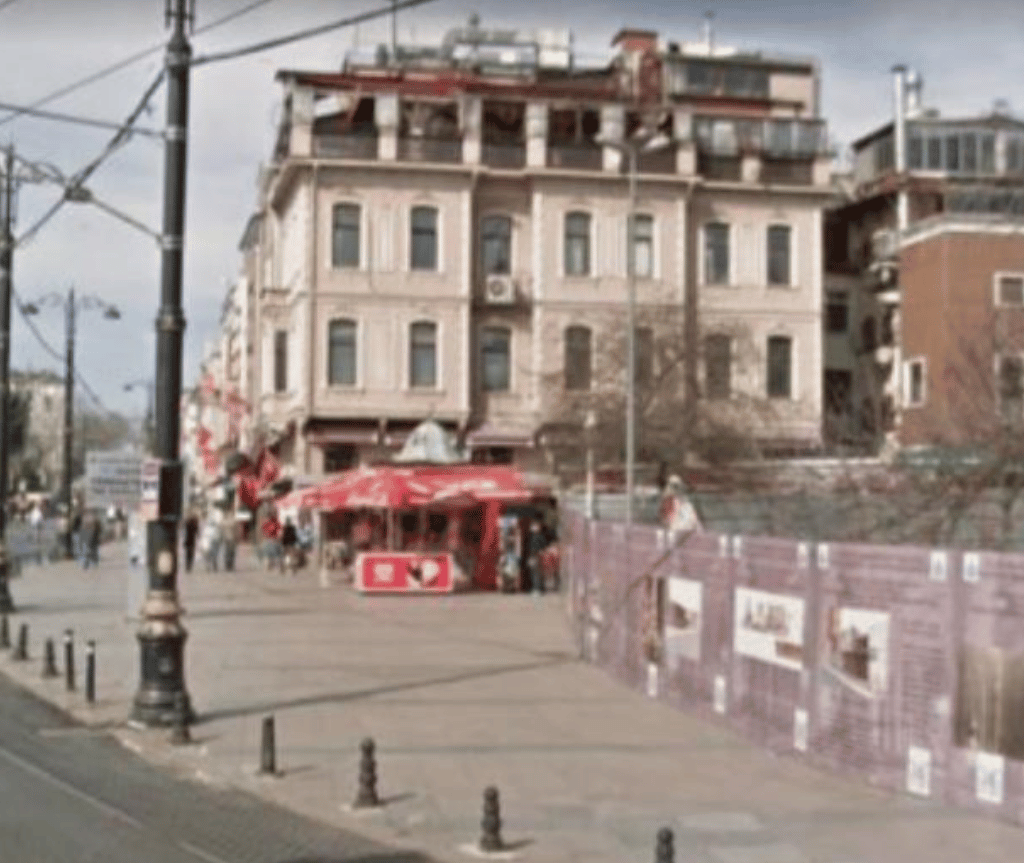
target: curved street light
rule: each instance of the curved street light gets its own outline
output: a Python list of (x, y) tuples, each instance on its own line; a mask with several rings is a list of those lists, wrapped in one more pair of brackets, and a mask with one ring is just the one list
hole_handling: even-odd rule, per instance
[(62, 457), (63, 465), (61, 495), (66, 521), (62, 539), (67, 559), (73, 558), (73, 539), (71, 531), (72, 497), (73, 409), (73, 399), (75, 375), (74, 364), (74, 353), (76, 318), (76, 310), (101, 310), (105, 319), (120, 320), (120, 312), (116, 306), (94, 295), (77, 296), (72, 286), (65, 295), (52, 291), (31, 302), (22, 303), (21, 310), (24, 315), (37, 315), (45, 307), (63, 307), (65, 315), (65, 332), (66, 340), (65, 363), (63, 445)]

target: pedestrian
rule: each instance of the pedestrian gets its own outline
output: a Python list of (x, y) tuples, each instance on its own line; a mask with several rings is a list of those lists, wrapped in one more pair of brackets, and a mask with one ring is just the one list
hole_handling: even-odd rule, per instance
[(274, 511), (270, 510), (267, 514), (261, 526), (261, 532), (264, 539), (263, 546), (264, 550), (265, 566), (269, 570), (282, 565), (280, 536), (282, 532), (282, 526)]
[(298, 534), (294, 522), (288, 516), (282, 529), (280, 541), (283, 553), (282, 568), (282, 574), (287, 566), (293, 575), (298, 565)]
[(205, 555), (206, 569), (209, 573), (218, 571), (221, 546), (221, 533), (216, 510), (211, 510), (204, 523), (202, 530), (202, 539)]
[(238, 523), (236, 519), (229, 514), (223, 522), (221, 526), (221, 535), (224, 553), (224, 570), (228, 572), (234, 571), (238, 539)]
[(541, 556), (546, 544), (544, 533), (540, 520), (531, 520), (527, 540), (529, 579), (532, 590), (535, 595), (543, 594), (545, 589), (542, 566)]
[(185, 562), (185, 572), (191, 572), (194, 562), (195, 554), (199, 531), (199, 520), (195, 510), (190, 510), (185, 520), (183, 538), (183, 543)]
[(71, 536), (72, 547), (72, 551), (75, 557), (80, 560), (82, 559), (82, 531), (84, 515), (80, 509), (76, 507), (72, 513), (69, 524)]
[(87, 551), (89, 562), (94, 566), (98, 566), (99, 562), (99, 550), (102, 543), (103, 535), (103, 523), (98, 514), (94, 514), (87, 537)]
[(43, 524), (44, 520), (41, 506), (38, 500), (34, 505), (29, 515), (29, 520), (36, 549), (36, 558), (38, 563), (42, 564), (43, 554), (42, 548), (43, 534)]

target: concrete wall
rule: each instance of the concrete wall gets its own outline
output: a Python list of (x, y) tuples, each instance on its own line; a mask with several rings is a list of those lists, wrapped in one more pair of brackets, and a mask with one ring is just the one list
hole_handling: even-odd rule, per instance
[[(675, 543), (662, 529), (635, 526), (628, 541), (623, 525), (587, 521), (581, 514), (563, 511), (562, 564), (567, 608), (582, 654), (631, 687), (693, 713), (729, 725), (766, 747), (889, 789), (971, 807), (1017, 823), (1024, 823), (1024, 735), (1017, 730), (1024, 693), (1024, 556), (915, 547), (801, 543), (786, 540), (701, 533)], [(674, 607), (691, 609), (687, 620)]]

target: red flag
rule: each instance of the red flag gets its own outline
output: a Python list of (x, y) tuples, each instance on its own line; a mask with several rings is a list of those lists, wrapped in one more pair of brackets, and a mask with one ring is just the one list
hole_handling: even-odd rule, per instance
[(270, 485), (280, 476), (281, 470), (281, 462), (267, 449), (263, 449), (258, 457), (256, 467), (257, 477), (260, 489), (265, 488)]

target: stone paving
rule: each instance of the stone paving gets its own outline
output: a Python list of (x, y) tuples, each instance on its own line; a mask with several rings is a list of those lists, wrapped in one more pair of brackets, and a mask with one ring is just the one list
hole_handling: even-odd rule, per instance
[[(83, 571), (69, 562), (27, 567), (11, 588), (20, 612), (12, 618), (12, 637), (21, 621), (30, 624), (30, 660), (22, 664), (0, 656), (4, 673), (166, 769), (211, 785), (243, 787), (307, 815), (446, 861), (469, 860), (480, 831), (483, 788), (496, 784), (501, 794), (505, 857), (541, 863), (621, 863), (653, 859), (655, 835), (661, 826), (673, 827), (678, 863), (887, 863), (901, 861), (996, 863), (1024, 859), (1024, 831), (971, 813), (867, 788), (759, 750), (730, 731), (630, 692), (578, 659), (564, 620), (564, 597), (484, 594), (443, 597), (363, 597), (306, 569), (293, 578), (258, 571), (243, 551), (240, 572), (183, 574), (188, 688), (199, 717), (190, 747), (171, 747), (167, 731), (131, 729), (125, 725), (139, 676), (133, 602), (144, 574), (127, 566), (124, 546), (110, 546), (99, 569)], [(42, 639), (59, 638), (66, 627), (75, 629), (80, 674), (84, 639), (97, 641), (98, 704), (88, 707), (79, 691), (66, 693), (62, 679), (42, 680)], [(381, 810), (353, 810), (360, 741), (370, 735), (377, 741)], [(260, 721), (275, 715), (279, 777), (258, 776)]]

